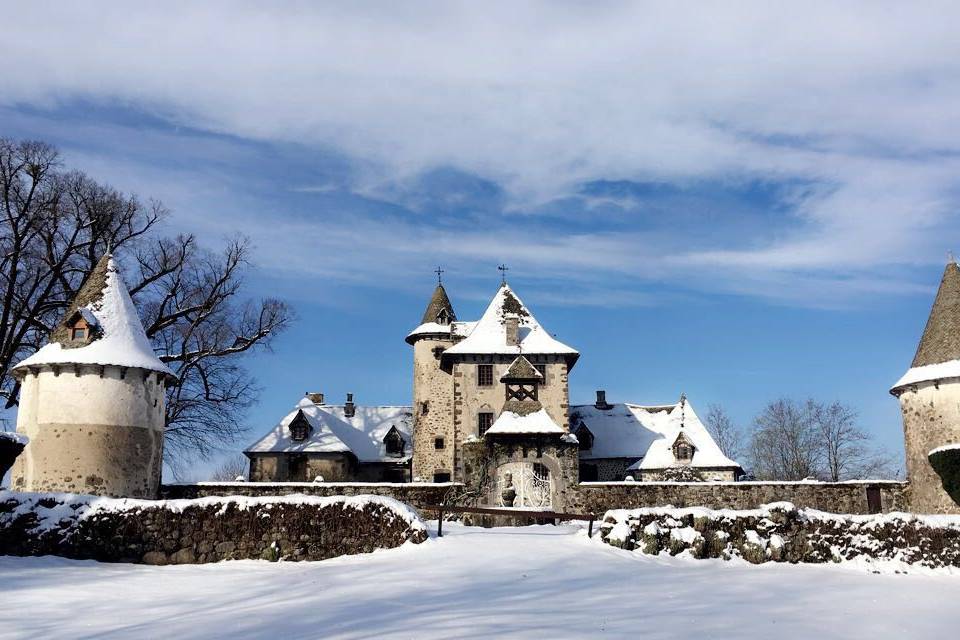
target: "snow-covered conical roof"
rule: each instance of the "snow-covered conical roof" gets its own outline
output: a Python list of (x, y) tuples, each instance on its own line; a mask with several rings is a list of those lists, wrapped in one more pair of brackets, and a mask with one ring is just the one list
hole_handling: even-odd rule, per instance
[[(555, 354), (568, 356), (572, 363), (580, 356), (577, 351), (552, 337), (538, 322), (508, 284), (504, 283), (498, 290), (480, 320), (465, 339), (445, 351), (444, 356), (459, 354), (463, 355), (486, 354), (528, 355), (533, 354)], [(517, 316), (519, 326), (517, 345), (507, 345), (505, 318), (510, 315)]]
[(914, 359), (909, 370), (893, 387), (893, 392), (904, 386), (917, 383), (956, 377), (960, 378), (960, 266), (952, 259), (946, 266), (937, 295), (932, 308)]
[[(50, 334), (49, 343), (14, 367), (13, 371), (22, 375), (30, 367), (45, 365), (72, 364), (107, 365), (139, 368), (162, 373), (172, 377), (173, 373), (155, 354), (127, 289), (111, 254), (104, 255), (89, 275), (58, 326)], [(77, 346), (71, 343), (69, 324), (80, 314), (91, 328), (92, 339)]]
[[(407, 335), (406, 340), (409, 344), (415, 343), (419, 338), (429, 335), (442, 335), (446, 336), (451, 335), (452, 325), (456, 320), (456, 315), (445, 289), (442, 284), (438, 284), (434, 291), (422, 317), (421, 324)], [(444, 322), (442, 316), (444, 310), (447, 314)]]

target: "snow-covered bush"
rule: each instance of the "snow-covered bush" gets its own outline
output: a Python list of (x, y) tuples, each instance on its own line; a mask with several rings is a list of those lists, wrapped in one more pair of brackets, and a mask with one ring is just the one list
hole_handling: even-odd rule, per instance
[(661, 481), (674, 482), (701, 482), (705, 481), (703, 475), (695, 468), (688, 466), (675, 466), (664, 469), (659, 478)]
[(792, 503), (775, 503), (753, 510), (711, 510), (703, 508), (654, 508), (608, 511), (601, 526), (602, 540), (614, 546), (650, 554), (688, 555), (697, 558), (742, 558), (752, 563), (768, 562), (815, 563), (861, 560), (868, 562), (885, 561), (929, 567), (960, 567), (960, 516), (919, 516), (901, 513), (870, 516), (846, 516), (796, 508)]

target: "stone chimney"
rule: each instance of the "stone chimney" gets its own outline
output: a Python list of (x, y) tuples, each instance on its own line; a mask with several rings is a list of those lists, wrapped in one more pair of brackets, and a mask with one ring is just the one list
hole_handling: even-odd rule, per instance
[(596, 390), (596, 398), (595, 407), (599, 410), (608, 410), (612, 408), (612, 405), (608, 404), (606, 400), (606, 394), (605, 390)]
[(355, 405), (353, 401), (353, 393), (347, 393), (347, 397), (346, 402), (344, 406), (344, 413), (345, 417), (355, 417)]
[(519, 343), (519, 316), (511, 314), (506, 316), (504, 320), (506, 335), (506, 346), (517, 346)]
[(304, 395), (312, 402), (317, 405), (324, 405), (324, 394), (321, 392), (308, 392)]

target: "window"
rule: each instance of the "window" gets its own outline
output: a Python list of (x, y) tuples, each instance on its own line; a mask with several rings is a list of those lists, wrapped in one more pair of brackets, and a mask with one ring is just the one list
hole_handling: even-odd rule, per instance
[(584, 451), (592, 449), (594, 441), (594, 437), (591, 431), (582, 423), (575, 432), (575, 436), (577, 437), (579, 444), (579, 450)]
[(422, 401), (420, 405), (420, 409), (421, 415), (427, 415), (429, 412), (429, 401)]
[(493, 386), (493, 365), (487, 364), (477, 365), (477, 370), (478, 386)]
[(437, 450), (441, 450), (445, 448), (445, 441), (443, 437), (436, 437), (434, 442), (436, 451)]
[(291, 439), (296, 442), (303, 442), (308, 438), (312, 430), (312, 428), (302, 411), (299, 411), (298, 413), (290, 423), (289, 428)]
[(537, 400), (538, 395), (537, 391), (538, 387), (537, 383), (528, 384), (524, 383), (510, 383), (506, 385), (506, 400), (515, 400), (519, 401), (530, 400)]
[(76, 326), (71, 329), (71, 340), (85, 340), (87, 337), (87, 331), (86, 327), (80, 326)]
[(451, 478), (451, 474), (448, 472), (435, 472), (433, 476), (433, 481), (436, 483), (443, 483), (450, 482)]
[(582, 482), (598, 481), (598, 467), (593, 464), (581, 464), (580, 467), (579, 480)]
[(540, 382), (541, 386), (546, 386), (547, 380), (547, 365), (543, 364), (536, 364), (534, 366), (541, 375), (543, 380)]
[(387, 455), (394, 456), (402, 456), (404, 452), (405, 444), (403, 437), (395, 427), (391, 427), (391, 429), (384, 438), (383, 442), (384, 442)]
[(308, 461), (307, 456), (302, 454), (296, 454), (294, 455), (290, 455), (288, 461), (288, 481), (307, 481)]
[(447, 325), (450, 321), (450, 317), (448, 311), (445, 309), (441, 309), (437, 316), (437, 323), (443, 325)]
[(390, 468), (383, 471), (383, 482), (400, 483), (407, 482), (407, 474), (405, 469)]
[(683, 443), (676, 445), (675, 456), (677, 460), (688, 461), (692, 459), (693, 455), (692, 447), (690, 445)]
[(478, 435), (483, 436), (493, 423), (493, 412), (482, 412), (478, 414)]

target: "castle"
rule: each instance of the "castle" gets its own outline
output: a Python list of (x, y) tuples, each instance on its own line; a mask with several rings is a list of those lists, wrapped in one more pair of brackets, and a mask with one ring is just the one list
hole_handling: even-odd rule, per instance
[[(409, 406), (361, 406), (349, 394), (345, 404), (328, 405), (322, 393), (309, 393), (276, 425), (246, 450), (252, 481), (459, 482), (476, 489), (478, 502), (493, 506), (563, 508), (580, 482), (632, 479), (641, 482), (682, 477), (720, 481), (735, 480), (740, 466), (722, 454), (684, 396), (670, 405), (609, 404), (603, 390), (591, 404), (570, 405), (568, 381), (580, 353), (547, 332), (506, 282), (502, 283), (479, 321), (459, 322), (442, 283), (437, 286), (419, 325), (405, 337), (413, 349), (413, 403)], [(17, 423), (18, 447), (29, 441), (13, 468), (13, 488), (25, 491), (62, 491), (114, 496), (155, 497), (159, 489), (163, 439), (165, 386), (175, 376), (153, 352), (114, 260), (108, 254), (97, 264), (44, 347), (12, 369), (22, 388)], [(905, 507), (917, 512), (960, 513), (960, 266), (949, 263), (911, 368), (891, 389), (903, 411), (908, 479)], [(789, 484), (782, 484), (777, 499), (791, 499)]]
[(552, 506), (564, 487), (583, 481), (655, 480), (680, 467), (701, 479), (734, 481), (741, 468), (723, 455), (685, 397), (670, 405), (609, 404), (602, 390), (591, 405), (569, 405), (569, 375), (581, 354), (549, 334), (506, 282), (502, 283), (479, 321), (459, 321), (444, 286), (439, 282), (418, 326), (405, 337), (413, 349), (413, 404), (406, 407), (357, 406), (350, 395), (344, 405), (326, 404), (323, 393), (310, 393), (272, 429), (244, 452), (250, 459), (251, 481), (389, 481), (465, 482), (493, 457), (497, 463), (484, 471), (492, 488), (488, 501), (504, 507), (504, 493), (516, 492), (508, 506)]

